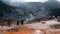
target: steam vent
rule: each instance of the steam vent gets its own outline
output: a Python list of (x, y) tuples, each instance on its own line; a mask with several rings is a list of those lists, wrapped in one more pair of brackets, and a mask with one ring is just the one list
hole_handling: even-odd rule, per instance
[(0, 34), (60, 34), (60, 0), (0, 0)]

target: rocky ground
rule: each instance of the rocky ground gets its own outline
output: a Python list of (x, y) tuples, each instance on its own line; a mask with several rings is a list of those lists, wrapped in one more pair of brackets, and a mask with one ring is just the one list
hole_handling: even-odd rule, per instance
[(0, 26), (0, 34), (60, 34), (60, 24), (59, 26), (60, 23), (60, 22), (59, 22), (55, 20), (47, 20), (49, 21), (44, 21), (35, 23), (31, 23), (30, 25), (30, 23), (22, 25), (16, 26), (17, 25), (13, 25), (10, 27), (4, 26)]
[(0, 30), (0, 34), (60, 34), (60, 29), (48, 29), (40, 30), (42, 29), (38, 30), (40, 29), (35, 29), (24, 27), (20, 27), (17, 29), (18, 28), (14, 29), (16, 28), (5, 30)]

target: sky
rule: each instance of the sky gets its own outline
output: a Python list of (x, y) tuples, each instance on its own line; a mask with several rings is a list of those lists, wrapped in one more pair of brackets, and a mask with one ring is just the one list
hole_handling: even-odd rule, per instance
[(3, 1), (14, 2), (12, 3), (19, 2), (45, 2), (49, 0), (3, 0)]
[(60, 0), (56, 0), (59, 2), (60, 2)]
[[(49, 0), (3, 0), (1, 1), (6, 1), (14, 3), (19, 2), (45, 2)], [(60, 2), (60, 0), (55, 0), (59, 2)]]
[[(0, 0), (4, 2), (5, 2), (5, 3), (10, 5), (13, 6), (19, 6), (20, 4), (24, 4), (24, 2), (41, 2), (43, 3), (49, 0)], [(60, 2), (60, 0), (55, 0), (59, 2)]]
[[(24, 2), (45, 2), (49, 0), (47, 0), (24, 0)], [(60, 2), (60, 0), (55, 0), (59, 2)]]
[[(19, 3), (30, 2), (41, 2), (43, 3), (49, 0), (0, 0), (6, 3), (9, 2), (10, 4), (15, 3)], [(60, 2), (60, 0), (55, 0), (59, 2)]]
[(45, 2), (49, 0), (47, 0), (24, 0), (24, 2)]

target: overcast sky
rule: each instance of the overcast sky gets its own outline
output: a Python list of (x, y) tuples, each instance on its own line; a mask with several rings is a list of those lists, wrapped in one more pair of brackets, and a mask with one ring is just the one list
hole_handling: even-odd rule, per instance
[[(20, 5), (20, 3), (29, 2), (41, 2), (43, 3), (49, 0), (1, 0), (7, 4), (9, 4), (13, 6)], [(60, 0), (55, 0), (59, 2), (60, 2)]]
[(24, 2), (45, 2), (49, 0), (47, 0), (24, 0)]
[[(5, 0), (3, 1), (15, 2), (45, 2), (49, 0)], [(60, 0), (55, 0), (58, 1), (60, 2)]]
[(14, 2), (45, 2), (49, 0), (4, 0), (2, 1)]

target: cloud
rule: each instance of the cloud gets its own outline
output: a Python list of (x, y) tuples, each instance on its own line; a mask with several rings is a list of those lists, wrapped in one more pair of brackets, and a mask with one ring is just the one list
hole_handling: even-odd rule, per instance
[(23, 0), (0, 0), (7, 4), (11, 5), (12, 6), (17, 6), (22, 3), (23, 3)]
[(7, 4), (8, 4), (12, 6), (19, 6), (21, 4), (26, 4), (23, 2), (45, 2), (49, 0), (0, 0)]
[(55, 0), (59, 2), (60, 2), (60, 0)]
[(24, 0), (24, 2), (45, 2), (49, 0), (47, 0)]

